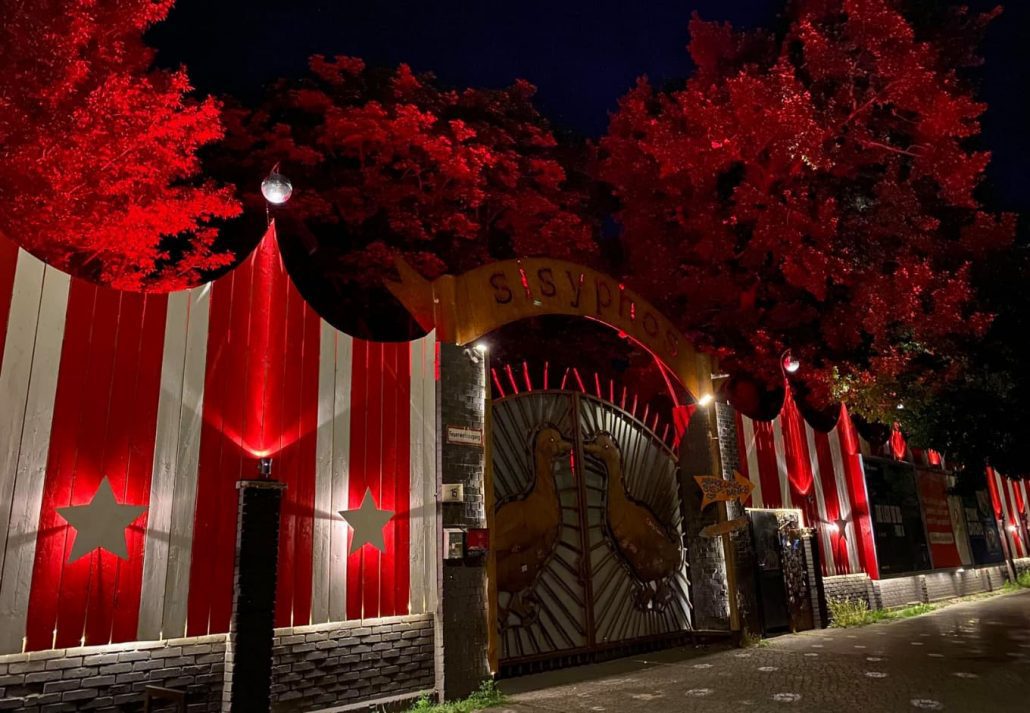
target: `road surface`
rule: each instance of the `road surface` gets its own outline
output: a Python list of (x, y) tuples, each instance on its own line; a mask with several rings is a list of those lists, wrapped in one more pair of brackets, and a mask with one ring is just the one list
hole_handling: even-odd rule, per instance
[(957, 604), (920, 617), (844, 630), (831, 629), (774, 638), (766, 645), (744, 650), (683, 648), (595, 665), (503, 681), (500, 687), (512, 696), (506, 704), (489, 710), (493, 713), (739, 713), (743, 711), (772, 711), (786, 713), (911, 713), (923, 710), (963, 713), (1025, 713), (1030, 710), (1030, 591)]

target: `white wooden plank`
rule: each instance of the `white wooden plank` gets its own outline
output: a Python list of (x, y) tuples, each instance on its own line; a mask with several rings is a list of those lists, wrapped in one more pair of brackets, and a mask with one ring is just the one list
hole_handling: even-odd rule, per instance
[[(840, 516), (846, 523), (843, 533), (848, 552), (849, 566), (849, 571), (853, 573), (860, 571), (857, 543), (860, 536), (859, 525), (854, 516), (849, 494), (839, 424), (828, 435), (831, 456), (834, 472), (840, 510)], [(842, 419), (847, 417), (842, 415)]]
[(330, 520), (329, 601), (329, 621), (342, 621), (346, 619), (347, 542), (347, 530), (345, 521), (339, 516), (339, 511), (349, 509), (347, 500), (349, 483), (351, 396), (352, 390), (353, 340), (350, 336), (338, 332), (336, 338), (335, 373), (335, 388), (332, 423), (333, 440)]
[(169, 295), (164, 336), (164, 343), (151, 484), (137, 635), (140, 640), (160, 639), (163, 626), (164, 598), (167, 580), (171, 517), (182, 411), (184, 374), (188, 333), (190, 292), (184, 291)]
[[(10, 504), (14, 490), (23, 429), (43, 283), (44, 264), (24, 250), (18, 250), (6, 338), (1, 354), (5, 355), (0, 373), (0, 482), (0, 503)], [(0, 571), (3, 571), (11, 513), (9, 507), (0, 507)]]
[(438, 552), (438, 545), (442, 538), (439, 510), (441, 506), (437, 497), (441, 487), (442, 477), (438, 463), (438, 413), (436, 401), (436, 342), (435, 330), (425, 337), (426, 346), (423, 352), (423, 422), (423, 501), (426, 507), (425, 579), (425, 612), (437, 612), (442, 565)]
[(810, 461), (810, 467), (813, 478), (813, 486), (816, 497), (818, 511), (819, 523), (809, 524), (817, 528), (821, 538), (822, 558), (827, 574), (832, 575), (837, 574), (828, 523), (829, 518), (827, 511), (825, 495), (823, 490), (814, 431), (806, 421), (804, 425)]
[(788, 472), (786, 463), (785, 446), (782, 425), (783, 419), (781, 414), (772, 422), (774, 439), (774, 448), (780, 487), (781, 505), (782, 508), (789, 508), (793, 507), (792, 499), (790, 489)]
[(182, 403), (179, 423), (168, 540), (168, 563), (165, 583), (161, 638), (172, 638), (185, 636), (193, 533), (197, 487), (209, 329), (210, 306), (212, 286), (207, 284), (190, 291), (182, 385)]
[(319, 375), (318, 380), (318, 425), (316, 435), (315, 500), (314, 505), (311, 624), (329, 622), (331, 537), (332, 521), (336, 515), (332, 510), (332, 490), (335, 400), (336, 388), (336, 349), (337, 331), (323, 319), (320, 323)]
[(425, 498), (425, 479), (427, 472), (424, 454), (424, 392), (423, 381), (426, 377), (424, 365), (425, 338), (410, 343), (410, 403), (409, 407), (410, 427), (410, 481), (409, 485), (410, 581), (409, 613), (416, 614), (426, 612), (426, 544), (432, 519), (427, 517)]
[(753, 420), (742, 415), (741, 420), (745, 446), (749, 477), (754, 486), (751, 499), (751, 507), (760, 509), (765, 507), (762, 489), (762, 483), (757, 455), (757, 451)]
[(66, 274), (50, 267), (44, 269), (30, 370), (14, 487), (11, 500), (6, 551), (0, 583), (0, 652), (20, 651), (23, 645), (37, 536), (38, 522), (43, 493), (66, 317), (70, 279)]

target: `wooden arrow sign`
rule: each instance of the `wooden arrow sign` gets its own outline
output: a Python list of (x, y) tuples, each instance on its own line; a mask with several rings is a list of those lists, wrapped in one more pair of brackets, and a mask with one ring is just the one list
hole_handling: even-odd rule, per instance
[(703, 493), (702, 511), (710, 504), (715, 502), (732, 501), (739, 498), (743, 504), (749, 497), (754, 487), (753, 483), (738, 472), (734, 470), (734, 480), (726, 480), (722, 478), (710, 476), (695, 476), (694, 478)]
[(746, 515), (735, 519), (710, 525), (702, 529), (699, 534), (703, 537), (710, 538), (729, 534), (743, 528), (747, 525), (748, 521)]

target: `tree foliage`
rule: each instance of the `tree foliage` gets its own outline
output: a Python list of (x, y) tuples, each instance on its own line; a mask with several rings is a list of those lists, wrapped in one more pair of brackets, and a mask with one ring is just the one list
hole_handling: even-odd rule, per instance
[(189, 98), (191, 88), (185, 71), (168, 72), (152, 68), (153, 52), (142, 42), (143, 31), (166, 16), (174, 0), (0, 0), (0, 192), (0, 231), (50, 264), (107, 285), (125, 289), (173, 289), (196, 282), (204, 272), (230, 263), (233, 256), (217, 252), (215, 222), (239, 212), (231, 189), (201, 178), (197, 149), (222, 137), (218, 104), (211, 98), (197, 102)]
[[(976, 302), (970, 279), (971, 266), (1010, 245), (1015, 218), (988, 213), (974, 194), (990, 155), (972, 148), (984, 109), (958, 72), (974, 55), (941, 29), (922, 37), (890, 0), (803, 0), (791, 4), (783, 33), (738, 32), (727, 25), (692, 19), (689, 50), (698, 70), (681, 88), (657, 92), (644, 79), (622, 100), (603, 141), (600, 173), (618, 196), (629, 281), (657, 301), (730, 369), (758, 373), (772, 383), (781, 378), (776, 357), (788, 346), (805, 361), (804, 375), (815, 399), (847, 398), (875, 383), (890, 384), (909, 373), (936, 380), (954, 375), (960, 365), (954, 357), (967, 337), (985, 334), (992, 318)], [(990, 17), (949, 16), (968, 29), (981, 28)], [(888, 387), (873, 412), (897, 398)]]
[(1030, 378), (1027, 374), (1024, 341), (1030, 328), (1030, 299), (1024, 287), (1030, 279), (1030, 255), (1025, 245), (978, 266), (974, 274), (985, 306), (997, 315), (986, 335), (969, 346), (965, 367), (960, 377), (936, 390), (917, 388), (911, 390), (898, 417), (913, 443), (932, 446), (946, 452), (950, 462), (967, 466), (972, 472), (980, 472), (985, 462), (1009, 477), (1027, 477), (1030, 473), (1030, 459), (1024, 446), (1030, 439)]
[[(279, 162), (300, 188), (279, 218), (282, 236), (302, 242), (319, 275), (329, 277), (319, 289), (322, 301), (350, 305), (346, 317), (375, 317), (383, 299), (378, 289), (393, 270), (394, 255), (400, 254), (428, 278), (463, 271), (493, 259), (545, 254), (557, 257), (572, 257), (594, 252), (593, 225), (585, 217), (582, 178), (569, 176), (559, 158), (562, 151), (548, 125), (530, 102), (535, 89), (523, 80), (504, 90), (440, 88), (431, 75), (416, 75), (405, 65), (392, 72), (369, 69), (357, 58), (316, 56), (310, 61), (311, 76), (301, 82), (277, 83), (257, 109), (229, 111), (230, 130), (222, 169), (227, 175), (254, 176)], [(247, 195), (256, 210), (261, 204), (258, 193)]]

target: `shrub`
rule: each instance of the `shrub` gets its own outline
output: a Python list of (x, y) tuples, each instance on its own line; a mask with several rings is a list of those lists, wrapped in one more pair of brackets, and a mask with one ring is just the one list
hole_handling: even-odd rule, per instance
[(862, 625), (871, 622), (870, 612), (867, 602), (861, 599), (837, 598), (829, 598), (827, 602), (831, 618), (831, 626), (838, 628), (843, 628)]

